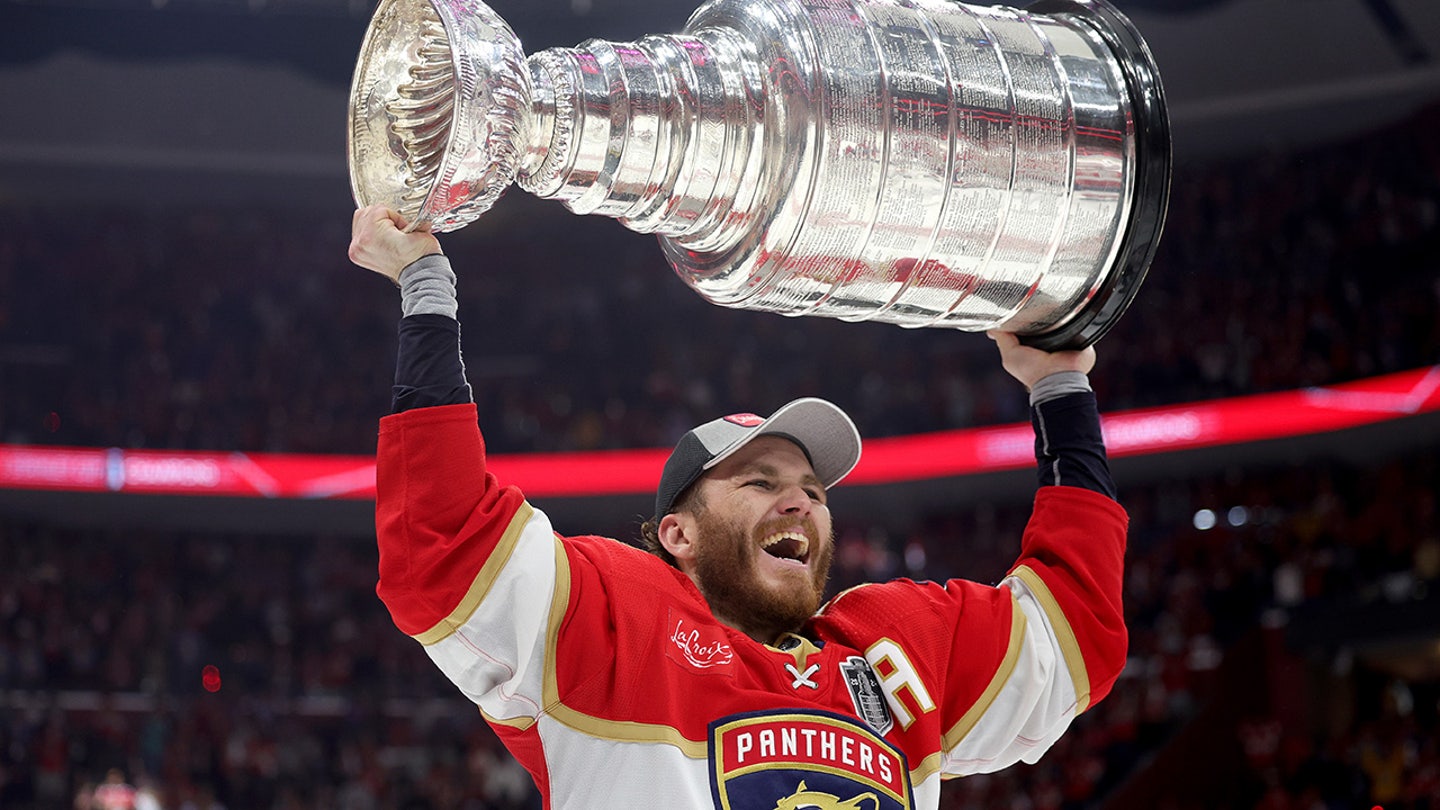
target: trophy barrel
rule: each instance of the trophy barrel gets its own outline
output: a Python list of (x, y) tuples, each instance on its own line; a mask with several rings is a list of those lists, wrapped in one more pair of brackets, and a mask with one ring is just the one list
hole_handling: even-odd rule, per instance
[(1052, 0), (1026, 10), (968, 6), (944, 0), (712, 0), (696, 11), (685, 32), (703, 38), (711, 30), (732, 30), (753, 47), (754, 70), (764, 76), (763, 111), (751, 115), (755, 155), (731, 164), (746, 167), (759, 189), (755, 203), (731, 214), (721, 235), (661, 235), (662, 247), (680, 277), (713, 304), (763, 311), (969, 330), (1006, 329), (1045, 349), (1082, 347), (1100, 339), (1132, 300), (1154, 255), (1167, 201), (1170, 163), (1168, 123), (1154, 60), (1129, 21), (1101, 0)]

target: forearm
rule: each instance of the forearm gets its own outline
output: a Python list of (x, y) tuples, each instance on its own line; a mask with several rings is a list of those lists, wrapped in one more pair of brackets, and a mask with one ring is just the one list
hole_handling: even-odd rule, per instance
[(1036, 437), (1035, 448), (1040, 486), (1075, 486), (1105, 495), (1113, 500), (1117, 498), (1116, 488), (1108, 464), (1096, 401), (1084, 374), (1079, 372), (1062, 372), (1046, 377), (1035, 384), (1031, 392), (1031, 415)]
[(1096, 401), (1083, 372), (1068, 371), (1046, 376), (1031, 387), (1031, 400), (1040, 491), (1023, 539), (1021, 559), (1006, 582), (1022, 601), (1031, 600), (1040, 607), (1047, 636), (1073, 683), (1079, 711), (1108, 692), (1123, 665), (1127, 640), (1120, 600), (1127, 517), (1116, 501), (1116, 488), (1108, 466)]
[(400, 276), (403, 316), (399, 327), (396, 371), (392, 397), (392, 413), (398, 413), (417, 408), (468, 403), (472, 401), (471, 389), (466, 381), (460, 345), (460, 326), (455, 318), (458, 308), (455, 290), (455, 277), (444, 255), (431, 254), (407, 266)]

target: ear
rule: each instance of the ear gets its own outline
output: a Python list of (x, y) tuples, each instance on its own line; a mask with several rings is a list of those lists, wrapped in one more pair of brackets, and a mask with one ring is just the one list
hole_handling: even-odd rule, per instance
[(695, 542), (697, 535), (697, 526), (692, 516), (687, 513), (670, 513), (662, 518), (657, 529), (658, 538), (662, 546), (672, 555), (683, 570), (695, 557)]

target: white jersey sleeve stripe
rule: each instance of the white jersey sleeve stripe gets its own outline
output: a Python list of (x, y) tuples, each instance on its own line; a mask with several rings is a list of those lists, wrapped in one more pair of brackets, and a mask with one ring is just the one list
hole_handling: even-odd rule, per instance
[(501, 571), (509, 561), (522, 531), (533, 515), (533, 508), (527, 503), (522, 503), (505, 530), (495, 550), (489, 556), (462, 599), (450, 614), (428, 630), (413, 637), (423, 645), (430, 646), (443, 640), (466, 624), (492, 588)]
[(526, 729), (541, 713), (547, 634), (546, 618), (550, 613), (557, 561), (565, 556), (545, 515), (526, 504), (517, 512), (496, 548), (473, 581), (461, 603), (448, 617), (419, 637), (433, 662), (478, 706), (489, 721)]
[(1012, 577), (1023, 583), (1043, 609), (1053, 632), (1059, 644), (1066, 665), (1074, 685), (1077, 703), (1076, 713), (1082, 713), (1088, 708), (1091, 694), (1088, 674), (1080, 647), (1073, 630), (1057, 601), (1042, 578), (1031, 568), (1021, 564), (1012, 573)]
[(1063, 733), (1077, 713), (1078, 704), (1074, 681), (1067, 663), (1059, 633), (1043, 604), (1044, 598), (1031, 590), (1023, 577), (1011, 576), (1004, 581), (1015, 599), (1015, 610), (1023, 615), (1023, 631), (1016, 636), (1014, 663), (1007, 677), (1000, 683), (988, 707), (981, 711), (969, 731), (946, 750), (942, 769), (946, 775), (964, 775), (997, 771), (1020, 761), (1034, 763)]
[(990, 683), (975, 703), (943, 737), (944, 750), (952, 750), (968, 735), (992, 705), (1003, 687), (1009, 680), (1019, 659), (1027, 628), (1025, 613), (1018, 606), (1018, 601), (1012, 592), (1012, 620), (1009, 645), (1003, 659)]

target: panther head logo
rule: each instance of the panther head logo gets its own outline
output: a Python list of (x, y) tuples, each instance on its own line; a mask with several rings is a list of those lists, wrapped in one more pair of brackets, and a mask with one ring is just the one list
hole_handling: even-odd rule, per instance
[(862, 803), (868, 800), (872, 803), (870, 810), (878, 810), (880, 802), (876, 794), (867, 792), (845, 801), (836, 796), (808, 789), (804, 781), (801, 781), (795, 793), (778, 801), (774, 810), (862, 810)]

